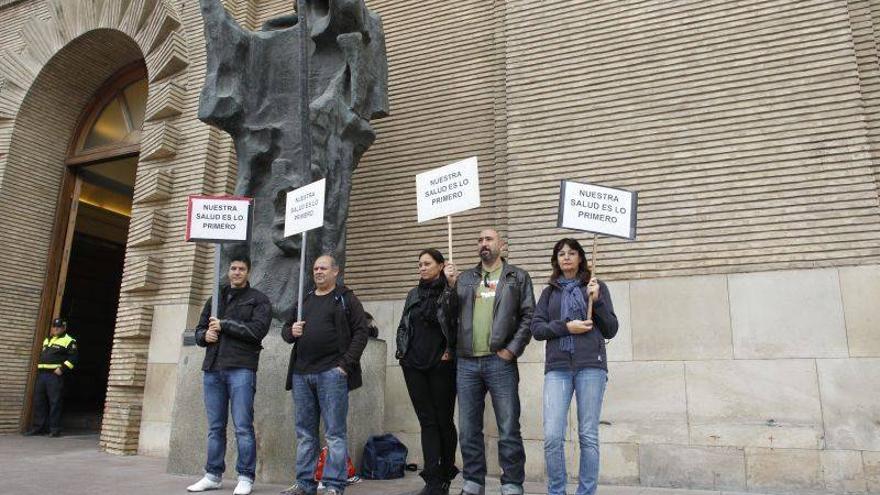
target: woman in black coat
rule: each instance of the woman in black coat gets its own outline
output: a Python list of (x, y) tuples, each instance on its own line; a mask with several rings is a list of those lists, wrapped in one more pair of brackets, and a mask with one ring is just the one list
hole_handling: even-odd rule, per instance
[(445, 261), (441, 253), (435, 249), (425, 249), (418, 255), (419, 285), (408, 292), (396, 338), (397, 346), (396, 356), (399, 360), (421, 430), (421, 440), (424, 459), (424, 470), (420, 473), (426, 483), (418, 495), (448, 495), (450, 482), (459, 472), (454, 463), (457, 444), (457, 433), (453, 420), (456, 390), (455, 381), (456, 372), (454, 363), (455, 333), (451, 332), (438, 301), (447, 284), (443, 271)]

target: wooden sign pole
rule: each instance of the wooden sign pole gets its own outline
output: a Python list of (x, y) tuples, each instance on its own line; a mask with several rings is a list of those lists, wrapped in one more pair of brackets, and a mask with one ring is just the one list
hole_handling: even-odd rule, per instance
[(453, 263), (453, 244), (452, 221), (452, 216), (448, 214), (447, 218), (448, 232), (448, 253), (449, 261)]
[(220, 295), (220, 284), (222, 275), (221, 270), (222, 270), (221, 263), (221, 243), (215, 243), (214, 262), (214, 273), (215, 275), (213, 287), (211, 315), (216, 318), (219, 318), (218, 312)]
[[(596, 269), (598, 246), (598, 234), (593, 234), (592, 257), (590, 265), (591, 278), (595, 278), (597, 273)], [(587, 315), (587, 320), (591, 320), (592, 318), (594, 298), (590, 297), (588, 302)]]

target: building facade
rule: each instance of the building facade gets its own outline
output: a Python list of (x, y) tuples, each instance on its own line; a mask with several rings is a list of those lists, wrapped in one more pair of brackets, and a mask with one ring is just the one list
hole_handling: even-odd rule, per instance
[[(460, 266), (476, 262), (475, 233), (492, 224), (507, 234), (510, 260), (530, 271), (539, 291), (549, 273), (549, 252), (555, 239), (573, 234), (555, 227), (560, 179), (570, 179), (639, 191), (638, 241), (600, 240), (597, 270), (610, 286), (622, 331), (609, 345), (610, 375), (601, 429), (603, 482), (756, 491), (880, 493), (880, 238), (878, 135), (880, 2), (852, 0), (641, 1), (637, 0), (463, 1), (368, 0), (369, 6), (383, 17), (388, 51), (391, 116), (375, 123), (378, 138), (355, 173), (348, 231), (346, 282), (362, 297), (391, 345), (406, 291), (416, 282), (415, 256), (423, 246), (446, 247), (445, 222), (416, 223), (414, 174), (473, 155), (480, 163), (482, 207), (455, 217), (453, 257)], [(33, 359), (53, 313), (68, 315), (74, 336), (93, 339), (105, 366), (88, 371), (107, 384), (71, 401), (100, 418), (101, 448), (113, 453), (167, 455), (182, 330), (192, 327), (210, 288), (212, 249), (183, 242), (187, 195), (228, 193), (235, 179), (235, 157), (229, 138), (196, 119), (206, 55), (197, 1), (176, 0), (0, 0), (0, 219), (5, 284), (0, 289), (0, 430), (16, 432), (28, 416)], [(389, 344), (384, 429), (398, 435), (418, 455), (418, 426)], [(227, 10), (249, 29), (290, 10), (293, 1), (226, 0)], [(530, 479), (544, 476), (541, 407), (524, 407), (522, 420)], [(519, 363), (524, 404), (541, 404), (544, 349), (533, 341)], [(108, 325), (91, 321), (97, 307), (115, 316)], [(487, 425), (490, 458), (495, 450), (491, 420)]]

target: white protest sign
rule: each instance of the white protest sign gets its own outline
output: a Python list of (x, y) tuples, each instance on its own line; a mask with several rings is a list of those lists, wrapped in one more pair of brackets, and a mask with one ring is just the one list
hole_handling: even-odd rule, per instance
[(287, 193), (286, 202), (284, 238), (323, 226), (324, 216), (326, 178), (322, 179)]
[(625, 190), (569, 181), (562, 181), (558, 217), (558, 226), (561, 227), (634, 240), (636, 235), (637, 193)]
[(227, 196), (200, 196), (194, 195), (188, 198), (187, 224), (185, 241), (222, 243), (226, 242), (244, 242), (249, 240), (252, 198)]
[(476, 156), (442, 167), (425, 172), (416, 175), (417, 203), (418, 222), (420, 223), (437, 218), (447, 216), (480, 206), (480, 199), (478, 165)]

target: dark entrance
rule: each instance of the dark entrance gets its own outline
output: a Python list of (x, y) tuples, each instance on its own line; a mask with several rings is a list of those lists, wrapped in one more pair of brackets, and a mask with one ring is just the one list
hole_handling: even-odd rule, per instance
[(80, 192), (60, 312), (67, 319), (71, 335), (77, 339), (79, 350), (79, 362), (74, 372), (67, 374), (64, 391), (64, 429), (84, 429), (97, 431), (100, 427), (107, 386), (111, 351), (123, 269), (135, 170), (137, 158), (131, 157), (80, 167), (77, 171)]
[(72, 371), (65, 373), (62, 424), (64, 431), (100, 430), (108, 381), (110, 362), (131, 212), (136, 171), (147, 96), (146, 68), (140, 62), (110, 78), (85, 111), (71, 146), (66, 182), (71, 190), (69, 209), (65, 219), (58, 219), (67, 226), (60, 231), (62, 248), (58, 258), (60, 268), (54, 295), (52, 317), (67, 318), (69, 333), (77, 340), (79, 352), (78, 363)]
[(64, 411), (65, 429), (79, 429), (98, 430), (107, 388), (110, 356), (126, 245), (77, 231), (74, 235), (67, 282), (62, 303), (61, 314), (67, 315), (71, 334), (76, 338), (80, 349), (79, 362), (76, 371), (66, 376)]

